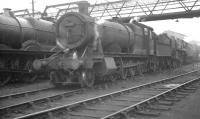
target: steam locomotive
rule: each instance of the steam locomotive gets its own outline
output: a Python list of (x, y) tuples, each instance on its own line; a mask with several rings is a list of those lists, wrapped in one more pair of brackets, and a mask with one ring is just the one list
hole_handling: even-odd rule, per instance
[[(21, 18), (19, 17), (15, 17), (11, 10), (12, 9), (6, 8), (5, 7), (3, 15), (0, 16), (0, 37), (1, 37), (0, 41), (1, 49), (16, 49), (31, 50), (29, 45), (31, 44), (26, 42), (30, 42), (30, 40), (32, 40), (32, 44), (37, 42), (39, 44), (35, 44), (35, 50), (39, 50), (41, 48), (44, 48), (44, 46), (41, 47), (37, 46), (36, 45), (48, 45), (52, 46), (56, 44), (55, 39), (55, 31), (52, 22), (49, 22), (41, 19), (37, 19), (32, 17)], [(39, 48), (39, 49), (36, 49), (36, 47)], [(33, 49), (33, 45), (32, 48)]]
[(35, 70), (39, 70), (43, 69), (50, 70), (50, 82), (56, 86), (71, 84), (81, 84), (81, 86), (91, 87), (94, 83), (100, 81), (105, 80), (109, 80), (114, 81), (119, 78), (125, 79), (129, 77), (133, 77), (134, 75), (152, 71), (161, 70), (168, 68), (175, 68), (181, 65), (184, 61), (187, 56), (185, 49), (188, 45), (180, 39), (171, 38), (166, 34), (156, 35), (151, 27), (145, 25), (137, 22), (126, 23), (122, 23), (110, 21), (100, 20), (96, 20), (88, 15), (87, 8), (87, 4), (83, 3), (81, 4), (86, 7), (81, 7), (79, 13), (73, 12), (67, 13), (59, 18), (55, 25), (56, 29), (56, 39), (57, 43), (62, 50), (58, 52), (47, 58), (42, 59), (38, 59), (33, 62), (33, 67)]
[(50, 49), (54, 48), (56, 44), (55, 31), (54, 27), (52, 22), (50, 22), (43, 20), (30, 17), (24, 18), (19, 18), (14, 16), (10, 9), (4, 9), (4, 11), (3, 15), (0, 15), (0, 85), (4, 85), (5, 84), (9, 81), (14, 79), (19, 80), (23, 80), (28, 82), (30, 81), (34, 81), (37, 77), (37, 73), (32, 73), (32, 62), (36, 59), (47, 57), (51, 55)]

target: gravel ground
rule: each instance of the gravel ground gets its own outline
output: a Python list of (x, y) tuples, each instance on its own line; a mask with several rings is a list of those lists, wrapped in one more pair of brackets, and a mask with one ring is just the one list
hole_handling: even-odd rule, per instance
[(157, 118), (154, 119), (200, 119), (200, 87), (195, 93), (191, 94), (184, 98), (179, 102), (176, 103), (172, 106), (170, 111), (164, 112), (163, 112), (160, 114), (162, 115)]
[[(173, 106), (170, 106), (171, 109), (168, 111), (163, 111), (159, 117), (147, 117), (143, 116), (133, 117), (130, 119), (200, 119), (200, 88), (198, 88), (195, 92), (187, 96), (180, 101), (179, 102), (175, 102)], [(180, 69), (177, 69), (172, 72), (174, 73), (168, 73), (172, 71), (165, 71), (164, 75), (165, 74), (171, 74), (175, 73), (191, 71), (192, 70), (199, 69), (199, 65), (197, 64), (193, 65), (189, 65), (185, 66)]]
[[(79, 93), (69, 97), (63, 98), (60, 100), (54, 101), (49, 104), (45, 103), (41, 104), (41, 103), (36, 104), (35, 108), (28, 108), (24, 110), (20, 110), (20, 113), (17, 113), (17, 115), (13, 113), (9, 113), (8, 115), (5, 115), (1, 118), (13, 118), (16, 116), (21, 116), (25, 114), (33, 113), (37, 111), (41, 111), (45, 109), (55, 108), (56, 107), (66, 105), (77, 102), (81, 101), (98, 96), (103, 95), (117, 91), (127, 88), (129, 88), (135, 86), (141, 85), (148, 82), (152, 82), (152, 80), (160, 80), (159, 76), (160, 77), (165, 76), (166, 78), (166, 75), (165, 75), (160, 74), (155, 76), (145, 75), (144, 77), (134, 78), (138, 80), (128, 80), (124, 81), (122, 80), (112, 84), (112, 85), (105, 87), (107, 88), (92, 89), (88, 89), (83, 92)], [(191, 74), (191, 76), (187, 76), (191, 78), (197, 77), (195, 74)], [(24, 98), (19, 100), (22, 101), (22, 102), (26, 100), (26, 98)], [(146, 77), (150, 78), (148, 79), (144, 78)], [(184, 78), (179, 78), (182, 79)], [(14, 103), (16, 102), (15, 100)], [(3, 107), (3, 104), (2, 105)]]
[[(164, 78), (170, 77), (175, 75), (180, 74), (197, 69), (200, 69), (197, 65), (189, 65), (173, 70), (168, 70), (161, 72), (157, 73), (145, 74), (142, 76), (136, 76), (133, 80), (119, 81), (117, 82), (113, 85), (108, 88), (104, 89), (98, 89), (90, 90), (86, 93), (80, 94), (76, 94), (75, 96), (67, 98), (68, 101), (65, 100), (67, 99), (61, 100), (60, 99), (59, 103), (52, 104), (51, 107), (53, 107), (57, 106), (61, 104), (70, 103), (71, 101), (74, 102), (79, 100), (79, 101), (84, 99), (89, 98), (106, 93), (111, 92), (112, 92), (126, 88), (139, 85), (150, 82), (160, 80)], [(42, 82), (40, 83), (36, 83), (28, 85), (19, 86), (11, 87), (9, 89), (9, 86), (0, 89), (1, 91), (0, 93), (1, 95), (6, 94), (20, 92), (31, 90), (34, 90), (38, 88), (44, 88), (46, 85), (46, 87), (51, 86), (48, 82)], [(20, 101), (26, 101), (26, 99), (25, 98)], [(38, 111), (40, 110), (39, 108)], [(47, 108), (49, 108), (48, 106)]]
[(46, 81), (37, 81), (37, 82), (29, 84), (21, 83), (23, 84), (16, 83), (18, 84), (10, 84), (3, 87), (0, 87), (0, 96), (2, 95), (6, 95), (14, 93), (18, 93), (21, 92), (34, 90), (39, 89), (51, 87), (52, 87), (54, 86), (48, 83), (50, 82)]

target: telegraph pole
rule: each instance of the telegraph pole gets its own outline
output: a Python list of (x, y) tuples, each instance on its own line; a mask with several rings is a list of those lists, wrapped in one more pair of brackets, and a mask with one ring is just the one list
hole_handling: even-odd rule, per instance
[(32, 0), (32, 14), (34, 18), (34, 0)]

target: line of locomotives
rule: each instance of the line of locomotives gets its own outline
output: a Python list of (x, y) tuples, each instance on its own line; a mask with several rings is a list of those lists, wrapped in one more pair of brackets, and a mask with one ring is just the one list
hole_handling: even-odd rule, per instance
[(119, 78), (126, 79), (133, 76), (137, 74), (141, 74), (145, 72), (152, 72), (169, 68), (175, 68), (179, 66), (184, 63), (185, 59), (192, 56), (185, 51), (189, 50), (192, 52), (191, 45), (187, 43), (180, 39), (175, 39), (174, 37), (170, 37), (166, 34), (157, 35), (153, 32), (153, 28), (140, 23), (135, 22), (129, 23), (120, 23), (111, 21), (101, 20), (96, 20), (85, 13), (69, 12), (62, 16), (57, 20), (55, 25), (56, 35), (56, 39), (57, 43), (62, 50), (54, 54), (47, 58), (38, 59), (33, 62), (33, 69), (40, 71), (41, 69), (50, 70), (50, 82), (56, 86), (61, 86), (71, 84), (81, 84), (81, 86), (91, 87), (95, 82), (106, 81), (114, 81)]
[(33, 72), (32, 69), (32, 62), (36, 59), (47, 57), (51, 55), (52, 54), (51, 49), (54, 51), (56, 48), (55, 49), (56, 41), (55, 32), (52, 21), (50, 22), (43, 20), (30, 17), (23, 18), (15, 17), (11, 9), (6, 8), (8, 9), (4, 9), (4, 13), (0, 16), (0, 86), (4, 85), (10, 81), (15, 81), (17, 80), (29, 82), (34, 81), (36, 78), (37, 80), (38, 72)]
[(50, 75), (50, 82), (57, 86), (69, 84), (80, 84), (88, 87), (92, 86), (95, 82), (107, 80), (111, 80), (113, 81), (119, 78), (125, 79), (128, 77), (132, 77), (135, 75), (150, 71), (162, 70), (168, 68), (175, 68), (181, 65), (187, 59), (193, 59), (194, 55), (192, 54), (198, 54), (193, 49), (191, 45), (180, 39), (178, 40), (165, 34), (156, 35), (152, 28), (137, 22), (127, 23), (121, 23), (113, 21), (96, 20), (88, 15), (87, 8), (82, 7), (79, 11), (79, 13), (71, 12), (64, 15), (57, 20), (55, 24), (47, 21), (30, 17), (24, 18), (18, 18), (14, 16), (10, 9), (5, 9), (4, 14), (0, 16), (0, 85), (3, 85), (10, 81), (20, 80), (27, 81), (34, 81), (39, 76)]

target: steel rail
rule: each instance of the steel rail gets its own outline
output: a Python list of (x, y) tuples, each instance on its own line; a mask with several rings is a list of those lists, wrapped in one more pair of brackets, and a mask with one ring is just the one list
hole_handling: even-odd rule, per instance
[(78, 89), (70, 91), (69, 91), (58, 94), (53, 95), (40, 98), (30, 100), (16, 104), (3, 107), (0, 108), (0, 111), (8, 110), (13, 108), (22, 106), (23, 105), (29, 105), (33, 106), (35, 102), (36, 103), (40, 101), (46, 100), (49, 102), (50, 102), (49, 99), (50, 101), (52, 97), (53, 98), (60, 96), (65, 96), (65, 97), (73, 94), (76, 93), (83, 91), (85, 89)]
[(14, 97), (18, 97), (20, 95), (25, 95), (25, 96), (29, 94), (33, 94), (34, 93), (43, 91), (55, 88), (53, 87), (48, 87), (46, 88), (42, 88), (40, 89), (27, 91), (23, 92), (13, 93), (5, 95), (1, 95), (0, 98), (0, 100), (7, 98)]
[(80, 101), (72, 103), (65, 105), (59, 106), (49, 109), (33, 113), (18, 117), (14, 118), (15, 119), (20, 119), (31, 118), (38, 117), (40, 115), (44, 115), (48, 116), (53, 115), (52, 113), (56, 111), (64, 109), (64, 110), (68, 110), (69, 109), (77, 106), (81, 104), (85, 104), (89, 102), (96, 101), (94, 100), (99, 100), (103, 99), (107, 97), (111, 97), (116, 95), (119, 94), (123, 94), (127, 92), (133, 91), (147, 87), (157, 84), (170, 81), (176, 78), (187, 75), (193, 73), (197, 72), (200, 70), (196, 70), (194, 71), (193, 71), (179, 75), (167, 78), (157, 81), (156, 81), (149, 83), (144, 84), (137, 86), (136, 86), (129, 88), (117, 91), (107, 94), (106, 94), (99, 96), (95, 97)]
[(101, 118), (102, 119), (113, 119), (111, 118), (117, 115), (120, 114), (126, 115), (129, 111), (132, 111), (141, 105), (146, 104), (152, 101), (152, 100), (156, 100), (165, 95), (167, 95), (167, 94), (179, 89), (185, 86), (200, 80), (200, 77), (199, 77), (197, 78), (196, 78), (192, 80), (186, 82), (174, 88), (168, 90), (152, 97), (147, 99), (135, 104), (120, 110), (111, 114)]

